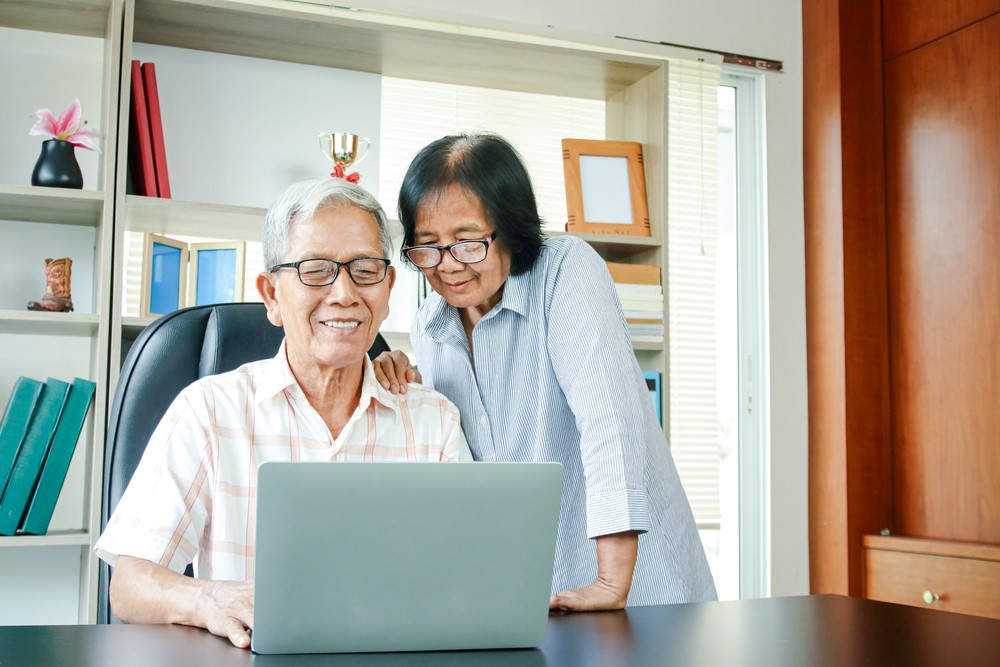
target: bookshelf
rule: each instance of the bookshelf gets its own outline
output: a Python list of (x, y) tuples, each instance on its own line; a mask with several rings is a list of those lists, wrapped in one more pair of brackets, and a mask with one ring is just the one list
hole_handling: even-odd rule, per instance
[[(85, 191), (56, 191), (27, 185), (33, 161), (22, 168), (24, 179), (4, 178), (5, 158), (0, 156), (0, 219), (43, 229), (48, 236), (75, 227), (93, 230), (92, 270), (85, 284), (74, 275), (73, 293), (89, 296), (87, 310), (47, 317), (20, 311), (21, 304), (0, 302), (0, 342), (27, 353), (18, 365), (0, 365), (0, 386), (10, 386), (18, 374), (63, 376), (68, 372), (43, 359), (53, 340), (73, 354), (76, 374), (98, 382), (97, 399), (71, 472), (78, 480), (64, 490), (66, 507), (75, 507), (78, 516), (45, 536), (0, 538), (0, 555), (37, 548), (79, 550), (78, 621), (93, 622), (96, 617), (97, 562), (89, 550), (99, 533), (103, 443), (109, 403), (117, 377), (122, 352), (152, 319), (122, 316), (126, 231), (259, 241), (261, 219), (271, 196), (254, 191), (236, 200), (229, 195), (185, 197), (181, 175), (171, 163), (172, 200), (127, 194), (129, 65), (142, 49), (178, 49), (188, 58), (220, 56), (257, 58), (259, 64), (288, 64), (322, 81), (327, 72), (379, 75), (605, 100), (607, 139), (642, 142), (652, 237), (646, 238), (577, 233), (608, 261), (664, 265), (666, 209), (666, 59), (658, 47), (635, 42), (626, 48), (609, 40), (522, 26), (470, 25), (438, 20), (422, 20), (286, 0), (63, 0), (54, 4), (0, 0), (0, 28), (95, 39), (103, 50), (98, 89), (89, 93), (100, 101), (100, 120), (92, 114), (96, 107), (84, 100), (84, 112), (106, 135), (95, 176), (85, 174)], [(659, 342), (634, 344), (641, 367), (667, 374), (667, 346)], [(42, 268), (18, 257), (16, 248), (2, 247), (0, 259), (18, 262), (18, 270), (32, 276), (33, 291), (24, 300), (41, 296)], [(208, 122), (219, 123), (234, 110), (209, 106), (183, 110), (206, 115)], [(37, 108), (24, 90), (0, 106), (16, 105), (22, 117)], [(156, 56), (161, 102), (171, 62)], [(387, 337), (393, 347), (409, 350), (407, 334), (389, 331)], [(339, 129), (346, 107), (329, 114), (324, 131)], [(210, 183), (216, 175), (207, 167), (191, 176)], [(266, 140), (273, 118), (255, 118)], [(277, 194), (292, 178), (288, 177), (271, 184)], [(37, 568), (25, 576), (43, 579), (49, 573)], [(168, 157), (179, 146), (166, 134)], [(377, 97), (342, 107), (378, 104)], [(367, 158), (364, 168), (377, 168), (377, 158)], [(366, 186), (377, 182), (377, 174), (364, 176)], [(286, 96), (288, 91), (268, 90), (270, 97)], [(303, 155), (317, 149), (302, 144)], [(63, 93), (50, 104), (62, 104)]]
[[(8, 128), (30, 127), (31, 112), (42, 106), (59, 113), (74, 96), (82, 100), (85, 119), (105, 134), (101, 153), (75, 150), (85, 178), (83, 191), (30, 186), (31, 171), (43, 137), (11, 137), (0, 160), (0, 230), (5, 238), (0, 253), (5, 290), (0, 299), (0, 345), (15, 352), (0, 359), (0, 401), (5, 402), (18, 375), (44, 379), (49, 376), (69, 381), (74, 375), (97, 383), (96, 397), (81, 434), (47, 535), (0, 537), (0, 588), (12, 592), (0, 602), (0, 616), (8, 623), (67, 619), (86, 622), (95, 619), (97, 563), (89, 551), (99, 521), (104, 427), (107, 402), (111, 277), (114, 269), (111, 253), (114, 230), (114, 184), (122, 19), (121, 4), (110, 0), (61, 0), (57, 3), (29, 3), (0, 0), (0, 29), (6, 49), (16, 49), (18, 66), (2, 68), (0, 83), (6, 92), (0, 102), (0, 119)], [(25, 309), (27, 300), (40, 298), (45, 287), (43, 258), (65, 256), (74, 259), (71, 287), (75, 311), (67, 313), (30, 312)], [(78, 585), (53, 593), (46, 580), (75, 581)]]

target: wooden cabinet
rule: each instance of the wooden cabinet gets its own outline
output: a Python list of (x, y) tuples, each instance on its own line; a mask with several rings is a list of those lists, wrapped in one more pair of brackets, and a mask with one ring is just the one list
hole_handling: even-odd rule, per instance
[[(277, 62), (322, 72), (344, 71), (511, 90), (605, 100), (607, 107), (606, 138), (642, 142), (652, 238), (581, 235), (608, 260), (663, 264), (666, 216), (667, 64), (659, 46), (635, 43), (625, 48), (611, 40), (575, 41), (541, 29), (535, 34), (400, 18), (311, 3), (270, 0), (68, 0), (53, 4), (0, 0), (0, 29), (77, 36), (96, 40), (100, 57), (86, 114), (105, 133), (104, 150), (83, 191), (56, 191), (28, 186), (32, 163), (22, 166), (24, 180), (2, 177), (15, 171), (6, 152), (0, 155), (0, 224), (29, 225), (37, 237), (54, 238), (76, 229), (90, 230), (77, 255), (93, 270), (74, 275), (73, 291), (85, 306), (70, 314), (32, 314), (13, 303), (0, 302), (0, 344), (18, 351), (17, 359), (0, 362), (0, 387), (8, 391), (18, 375), (79, 375), (98, 382), (96, 405), (79, 448), (72, 479), (64, 491), (61, 529), (46, 537), (0, 537), (0, 560), (15, 547), (70, 548), (72, 562), (80, 564), (73, 618), (38, 615), (32, 622), (93, 622), (96, 617), (97, 562), (90, 549), (99, 535), (105, 425), (123, 351), (149, 320), (122, 316), (127, 232), (186, 235), (250, 241), (258, 240), (264, 202), (242, 202), (220, 195), (195, 201), (156, 199), (127, 194), (129, 83), (130, 62), (143, 47), (175, 47), (194, 59), (216, 54), (257, 58), (262, 68)], [(42, 588), (52, 574), (45, 564), (30, 565), (34, 552), (20, 551), (25, 556), (0, 574), (0, 610), (21, 614), (20, 601), (8, 598), (9, 584), (23, 582), (25, 597)], [(0, 246), (0, 265), (14, 266), (17, 273), (34, 275), (35, 291), (17, 297), (17, 303), (41, 296), (44, 286), (41, 262), (24, 258), (23, 246)], [(255, 113), (254, 109), (201, 108), (189, 102), (205, 123), (218, 127), (219, 139), (252, 144), (258, 135), (225, 136), (228, 117)], [(17, 109), (29, 129), (29, 114), (39, 106), (29, 88), (40, 83), (10, 83), (0, 101), (0, 110)], [(294, 125), (297, 89), (266, 90), (268, 97), (291, 105), (289, 115), (264, 118), (257, 131), (266, 138), (270, 122)], [(227, 164), (204, 166), (194, 176), (210, 184), (232, 170), (267, 166), (236, 156)], [(636, 345), (642, 367), (666, 373), (666, 356), (662, 343)], [(337, 107), (323, 108), (328, 115), (323, 131), (340, 130)], [(67, 103), (76, 94), (69, 85), (48, 103), (54, 108)], [(227, 155), (225, 148), (204, 147), (214, 158)], [(295, 174), (276, 178), (274, 187), (283, 188)], [(314, 133), (301, 151), (316, 152)], [(171, 181), (190, 175), (171, 167)], [(33, 60), (35, 54), (25, 47), (25, 60)], [(166, 76), (161, 63), (157, 63), (158, 77)]]
[(865, 598), (990, 617), (1000, 619), (1000, 547), (933, 540), (876, 536), (866, 536), (864, 540), (865, 552)]
[(850, 594), (920, 604), (926, 590), (935, 607), (985, 615), (997, 614), (1000, 541), (1000, 416), (1000, 311), (996, 306), (1000, 293), (1000, 180), (1000, 126), (996, 112), (1000, 99), (994, 56), (1000, 37), (1000, 7), (994, 0), (939, 3), (923, 0), (804, 2), (807, 273), (810, 408), (810, 564), (813, 592)]

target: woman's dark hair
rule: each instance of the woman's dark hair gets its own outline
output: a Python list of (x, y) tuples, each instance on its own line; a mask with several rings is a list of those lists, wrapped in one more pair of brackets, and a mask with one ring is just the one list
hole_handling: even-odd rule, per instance
[(515, 149), (502, 137), (487, 132), (446, 136), (426, 146), (413, 159), (404, 177), (399, 193), (398, 212), (404, 231), (404, 245), (413, 245), (417, 213), (422, 203), (429, 197), (438, 195), (451, 186), (458, 186), (475, 195), (480, 201), (497, 238), (510, 253), (512, 275), (522, 274), (531, 267), (539, 255), (542, 243), (541, 228), (542, 223), (528, 173)]

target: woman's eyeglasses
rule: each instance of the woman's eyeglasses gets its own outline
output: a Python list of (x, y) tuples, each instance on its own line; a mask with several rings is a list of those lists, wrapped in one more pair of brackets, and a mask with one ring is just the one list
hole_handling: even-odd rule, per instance
[(480, 240), (463, 240), (445, 246), (425, 245), (403, 246), (402, 255), (410, 262), (418, 268), (434, 268), (440, 264), (446, 251), (456, 260), (463, 264), (472, 264), (480, 262), (486, 259), (490, 245), (495, 241), (495, 234)]

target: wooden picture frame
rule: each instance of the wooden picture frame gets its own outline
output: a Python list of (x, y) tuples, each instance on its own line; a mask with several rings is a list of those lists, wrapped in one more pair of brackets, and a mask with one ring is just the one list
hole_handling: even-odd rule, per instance
[(171, 238), (146, 232), (144, 239), (140, 296), (140, 316), (147, 317), (165, 314), (184, 307), (186, 303), (188, 264), (188, 244)]
[(641, 144), (637, 142), (562, 139), (568, 218), (565, 231), (650, 237), (650, 229)]
[(188, 298), (187, 302), (189, 306), (223, 303), (242, 302), (244, 294), (245, 264), (245, 244), (242, 240), (230, 242), (216, 242), (194, 243), (190, 245), (190, 268)]

